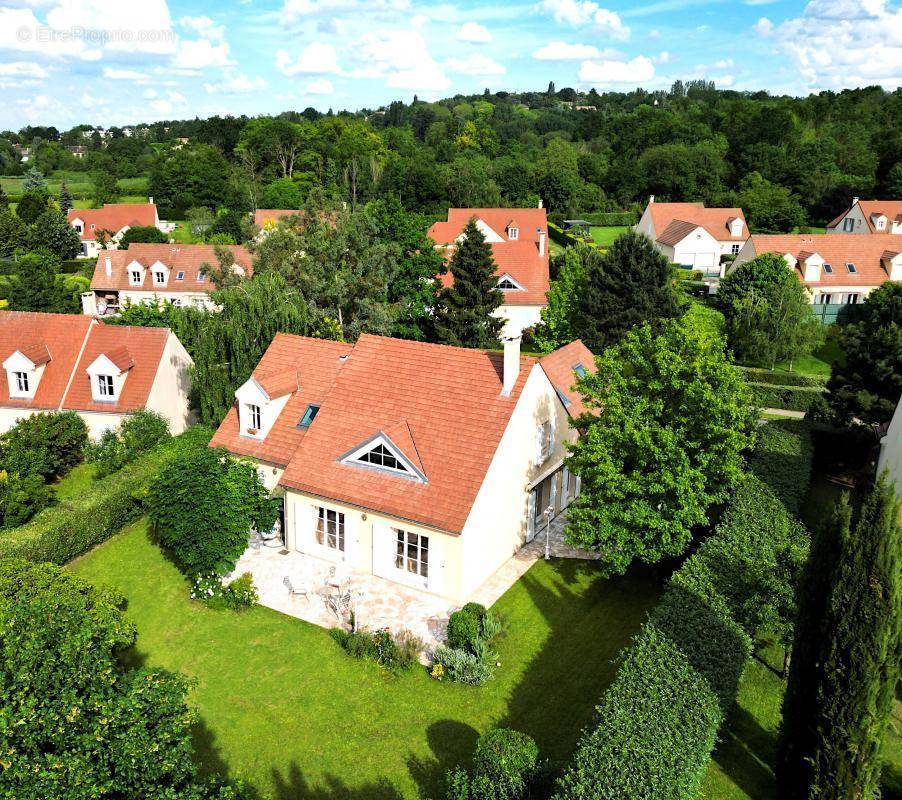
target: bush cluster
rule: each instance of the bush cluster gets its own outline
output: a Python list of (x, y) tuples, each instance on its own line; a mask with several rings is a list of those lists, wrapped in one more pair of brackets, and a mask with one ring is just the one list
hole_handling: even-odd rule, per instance
[(748, 382), (752, 392), (752, 400), (754, 404), (764, 408), (775, 408), (806, 412), (812, 409), (822, 398), (825, 390), (822, 386), (800, 386), (778, 385), (767, 383)]
[(259, 598), (250, 573), (244, 573), (228, 584), (224, 584), (219, 576), (214, 573), (196, 576), (193, 580), (190, 596), (215, 609), (242, 610), (249, 608), (256, 604)]
[(480, 685), (494, 677), (494, 668), (498, 657), (492, 643), (504, 632), (500, 619), (479, 603), (468, 603), (450, 615), (446, 633), (447, 645), (437, 648), (433, 661), (442, 668), (433, 670), (434, 677), (440, 678), (446, 675), (451, 680), (472, 685)]
[(117, 430), (105, 430), (97, 443), (90, 443), (86, 449), (87, 460), (95, 464), (95, 476), (101, 479), (117, 471), (127, 464), (132, 462), (142, 454), (167, 441), (170, 437), (168, 422), (160, 415), (152, 411), (140, 410), (124, 419)]
[(773, 492), (754, 475), (746, 475), (734, 493), (716, 529), (672, 577), (663, 598), (625, 652), (618, 674), (598, 706), (597, 724), (585, 731), (573, 758), (558, 783), (555, 800), (624, 797), (646, 800), (684, 800), (697, 794), (723, 719), (734, 701), (740, 678), (752, 651), (752, 636), (765, 628), (785, 639), (794, 614), (793, 587), (807, 551), (807, 536)]
[(339, 627), (331, 631), (332, 636), (345, 651), (353, 657), (371, 660), (392, 671), (407, 671), (417, 663), (424, 648), (423, 641), (407, 630), (403, 630), (393, 635), (389, 629), (381, 629), (374, 632), (364, 631), (349, 632)]
[(751, 367), (744, 367), (738, 367), (749, 382), (781, 386), (818, 387), (825, 387), (827, 378), (819, 376)]
[(634, 211), (622, 211), (620, 212), (598, 212), (584, 215), (584, 218), (593, 225), (602, 227), (621, 226), (631, 226), (637, 224), (641, 215)]
[(115, 534), (125, 525), (147, 513), (149, 492), (163, 468), (186, 450), (205, 450), (212, 434), (209, 429), (197, 425), (161, 447), (146, 454), (119, 472), (94, 485), (76, 499), (62, 503), (49, 512), (42, 513), (26, 525), (0, 533), (0, 557), (19, 557), (34, 561), (46, 561), (61, 565)]
[(529, 797), (543, 770), (539, 758), (539, 750), (534, 740), (525, 733), (506, 728), (497, 728), (486, 733), (478, 738), (474, 755), (472, 774), (459, 767), (449, 772), (446, 777), (446, 800), (524, 800)]

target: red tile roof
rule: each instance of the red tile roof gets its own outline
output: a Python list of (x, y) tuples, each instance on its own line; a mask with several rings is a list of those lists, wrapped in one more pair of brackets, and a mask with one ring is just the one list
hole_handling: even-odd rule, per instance
[(587, 411), (582, 395), (575, 388), (577, 377), (576, 369), (580, 366), (589, 374), (597, 373), (597, 366), (594, 355), (579, 339), (569, 344), (543, 357), (539, 361), (549, 380), (557, 391), (566, 398), (565, 408), (571, 418), (576, 418)]
[(124, 227), (149, 226), (156, 226), (158, 219), (156, 205), (150, 202), (140, 204), (105, 204), (101, 209), (70, 209), (67, 214), (67, 219), (71, 225), (76, 218), (84, 222), (81, 238), (84, 241), (94, 241), (97, 230), (109, 230), (116, 233)]
[(288, 464), (307, 431), (297, 426), (309, 404), (322, 404), (342, 365), (341, 359), (352, 351), (353, 344), (282, 334), (278, 334), (267, 349), (252, 375), (264, 388), (268, 385), (276, 391), (270, 382), (274, 376), (293, 374), (296, 388), (267, 437), (262, 442), (240, 435), (238, 414), (235, 405), (231, 408), (213, 438), (212, 445), (225, 447), (234, 453), (251, 457), (283, 467)]
[(657, 238), (658, 243), (668, 246), (674, 246), (683, 240), (699, 227), (698, 223), (684, 221), (674, 219)]
[(292, 216), (302, 215), (305, 213), (301, 210), (291, 209), (256, 209), (254, 216), (254, 224), (262, 228), (269, 222), (274, 222)]
[[(648, 206), (654, 226), (655, 236), (660, 237), (674, 220), (690, 223), (702, 227), (718, 241), (744, 241), (749, 235), (742, 208), (706, 208), (700, 203), (665, 203), (653, 202)], [(732, 237), (728, 221), (737, 218), (743, 221), (741, 235)]]
[[(214, 245), (157, 244), (135, 243), (126, 250), (101, 251), (95, 266), (90, 288), (96, 291), (115, 290), (126, 290), (172, 292), (208, 293), (216, 289), (208, 274), (202, 282), (197, 278), (203, 264), (214, 267), (218, 266)], [(222, 246), (234, 254), (236, 266), (240, 266), (248, 278), (253, 274), (252, 257), (249, 251), (241, 246)], [(165, 286), (153, 285), (153, 278), (149, 269), (158, 260), (171, 269)], [(129, 283), (128, 266), (135, 260), (145, 268), (143, 283), (139, 287)], [(106, 258), (110, 258), (111, 276), (106, 275)], [(178, 272), (185, 272), (182, 280), (177, 280)]]
[[(135, 410), (145, 405), (163, 355), (164, 348), (170, 334), (170, 329), (106, 326), (85, 315), (51, 314), (24, 312), (0, 312), (0, 364), (17, 350), (36, 352), (44, 348), (50, 357), (45, 366), (33, 400), (10, 399), (6, 378), (0, 380), (0, 406), (49, 410), (59, 409), (103, 411), (121, 413)], [(104, 354), (121, 368), (129, 371), (117, 403), (97, 403), (93, 401), (87, 368), (100, 354)]]
[[(783, 255), (788, 253), (800, 261), (808, 255), (816, 253), (834, 268), (831, 275), (822, 270), (819, 282), (804, 281), (806, 285), (823, 287), (838, 286), (880, 286), (890, 278), (882, 262), (889, 254), (902, 251), (902, 241), (898, 235), (888, 234), (875, 234), (868, 236), (825, 234), (809, 234), (755, 235), (750, 238), (756, 255), (771, 252)], [(846, 263), (853, 263), (856, 268), (856, 273), (849, 273)], [(803, 279), (804, 265), (798, 272)]]
[[(902, 200), (859, 200), (858, 204), (863, 214), (871, 233), (877, 232), (871, 215), (882, 215), (886, 217), (889, 224), (902, 217)], [(826, 228), (835, 228), (852, 210), (854, 205), (845, 210), (829, 223)]]
[[(452, 245), (445, 250), (449, 261), (453, 251), (453, 244), (471, 218), (475, 216), (504, 238), (504, 242), (491, 243), (492, 254), (497, 267), (494, 274), (499, 278), (507, 274), (525, 290), (504, 290), (504, 305), (545, 305), (550, 283), (546, 209), (528, 208), (524, 209), (448, 209), (449, 221), (436, 223), (429, 229), (429, 236), (440, 245)], [(507, 239), (507, 228), (509, 224), (519, 228), (518, 238), (514, 240)], [(448, 272), (440, 276), (442, 286), (453, 285), (453, 276)], [(545, 234), (544, 255), (538, 255), (539, 230)]]

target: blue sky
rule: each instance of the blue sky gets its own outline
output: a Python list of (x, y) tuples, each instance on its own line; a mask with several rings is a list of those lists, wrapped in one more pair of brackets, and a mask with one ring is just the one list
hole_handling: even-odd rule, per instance
[(560, 87), (619, 89), (668, 87), (675, 78), (707, 78), (724, 87), (804, 94), (812, 91), (878, 84), (892, 89), (902, 85), (902, 6), (887, 0), (654, 0), (641, 4), (610, 0), (537, 0), (533, 2), (419, 2), (415, 0), (249, 0), (226, 4), (203, 0), (0, 0), (0, 129), (47, 123), (64, 129), (83, 122), (105, 126), (198, 115), (275, 113), (287, 109), (376, 107), (395, 99), (432, 99), (489, 88), (513, 90), (544, 88), (551, 79)]

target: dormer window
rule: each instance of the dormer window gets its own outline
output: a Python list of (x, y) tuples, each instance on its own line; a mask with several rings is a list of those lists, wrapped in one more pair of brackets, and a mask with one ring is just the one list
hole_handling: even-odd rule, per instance
[(13, 379), (17, 393), (28, 394), (30, 390), (30, 386), (28, 373), (20, 371), (12, 372), (13, 376)]
[(259, 405), (253, 404), (247, 404), (249, 424), (250, 429), (255, 432), (260, 430), (262, 417), (261, 416), (261, 409)]
[(108, 352), (99, 354), (87, 368), (87, 372), (91, 383), (92, 397), (95, 402), (114, 402), (118, 401), (129, 372), (135, 364), (127, 348), (123, 346)]
[(385, 434), (380, 433), (361, 446), (352, 451), (339, 460), (343, 463), (350, 464), (384, 471), (402, 477), (407, 477), (425, 483), (427, 478), (418, 467), (398, 449)]
[(166, 272), (163, 270), (155, 269), (153, 272), (153, 281), (154, 285), (161, 286), (166, 284)]
[(197, 279), (198, 283), (203, 282), (206, 280), (206, 272), (202, 270), (198, 272)]
[(360, 463), (365, 463), (400, 472), (408, 473), (409, 471), (400, 461), (385, 445), (381, 443), (372, 449), (360, 455), (357, 459)]
[(857, 273), (857, 269), (855, 264), (849, 261), (846, 265), (848, 273), (851, 274), (855, 274)]
[(884, 230), (885, 226), (886, 218), (881, 216), (877, 218), (875, 222), (875, 226), (877, 230)]
[(110, 399), (115, 396), (114, 380), (112, 375), (104, 374), (98, 374), (96, 377), (99, 397)]
[(833, 273), (833, 269), (832, 265), (828, 263), (824, 263), (823, 266), (824, 272), (827, 274), (831, 274)]
[(519, 234), (519, 229), (512, 226), (508, 228), (508, 236), (509, 240), (518, 240)]
[(50, 360), (50, 352), (44, 344), (35, 344), (23, 347), (12, 354), (3, 363), (3, 367), (7, 372), (8, 389), (10, 398), (15, 399), (33, 399), (45, 367)]
[(133, 285), (140, 285), (142, 282), (142, 275), (140, 270), (130, 270), (130, 283)]

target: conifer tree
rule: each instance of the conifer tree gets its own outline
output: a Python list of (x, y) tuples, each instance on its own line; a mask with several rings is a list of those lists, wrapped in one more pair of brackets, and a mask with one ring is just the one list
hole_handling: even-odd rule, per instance
[(46, 249), (42, 249), (24, 254), (16, 263), (16, 273), (11, 283), (8, 301), (10, 310), (29, 311), (59, 312), (66, 309), (61, 308), (63, 295), (56, 277), (60, 269), (60, 260)]
[(74, 207), (74, 199), (71, 191), (65, 182), (62, 182), (60, 188), (59, 203), (61, 212), (65, 215)]
[(499, 333), (504, 321), (492, 314), (503, 302), (503, 293), (497, 287), (497, 278), (494, 273), (496, 267), (490, 246), (476, 224), (475, 219), (471, 219), (465, 228), (463, 238), (457, 246), (451, 260), (449, 269), (454, 282), (439, 293), (439, 311), (436, 321), (436, 333), (440, 342), (459, 346), (477, 348), (491, 348), (497, 346)]
[(606, 347), (619, 341), (628, 331), (647, 322), (655, 329), (659, 328), (661, 321), (679, 316), (679, 307), (671, 276), (671, 268), (666, 258), (656, 251), (648, 237), (629, 230), (617, 238), (604, 255), (594, 250), (589, 253), (585, 262), (587, 277), (583, 291), (574, 311), (574, 332), (594, 352), (599, 353)]

